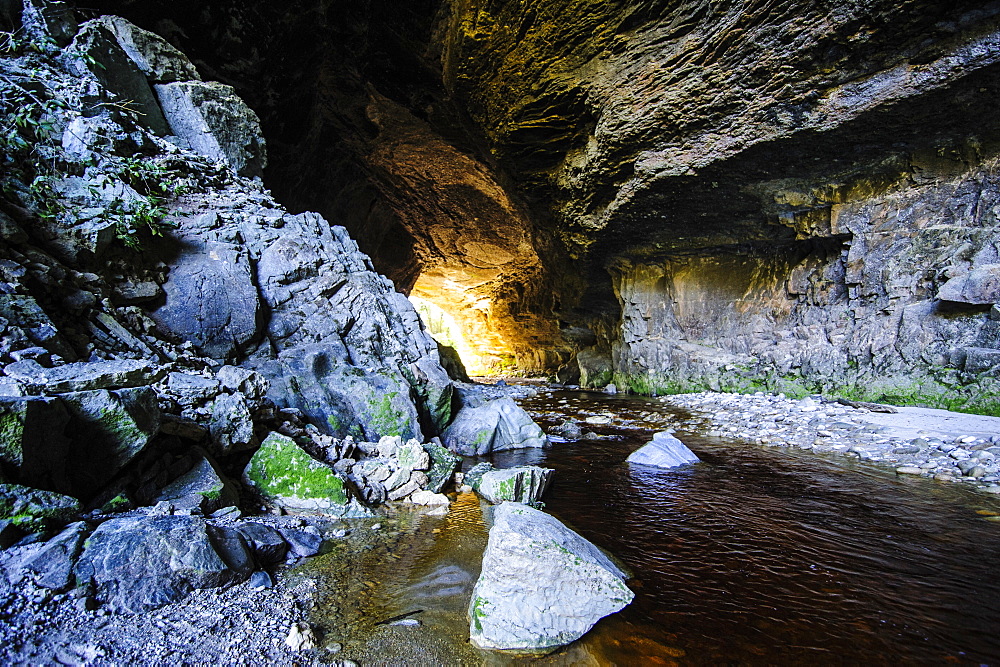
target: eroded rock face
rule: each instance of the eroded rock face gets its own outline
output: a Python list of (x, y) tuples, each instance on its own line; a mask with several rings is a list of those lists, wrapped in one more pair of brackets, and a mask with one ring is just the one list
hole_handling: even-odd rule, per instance
[[(1000, 148), (1000, 124), (992, 107), (1000, 89), (997, 9), (977, 2), (934, 3), (921, 0), (808, 6), (792, 1), (704, 7), (693, 1), (655, 7), (637, 0), (598, 3), (576, 0), (393, 3), (386, 0), (361, 8), (299, 0), (292, 9), (269, 10), (261, 3), (236, 13), (225, 1), (206, 9), (204, 34), (173, 35), (253, 101), (276, 144), (275, 182), (281, 194), (343, 221), (403, 288), (454, 289), (453, 308), (470, 314), (468, 327), (513, 339), (519, 366), (557, 371), (566, 381), (650, 392), (693, 387), (855, 392), (874, 399), (992, 410), (993, 381), (981, 369), (979, 350), (999, 349), (988, 313), (992, 288), (966, 284), (997, 263), (993, 171)], [(150, 24), (191, 11), (184, 3), (159, 2), (134, 11)], [(272, 65), (258, 53), (280, 53), (302, 65), (291, 79)], [(248, 44), (256, 38), (275, 47), (254, 53)]]

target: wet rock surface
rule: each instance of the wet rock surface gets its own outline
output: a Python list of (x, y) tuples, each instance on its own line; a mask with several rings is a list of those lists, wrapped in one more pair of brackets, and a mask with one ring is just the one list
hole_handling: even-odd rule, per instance
[(626, 461), (630, 463), (664, 468), (668, 468), (698, 462), (698, 458), (683, 442), (666, 432), (659, 432), (654, 435), (652, 441), (630, 455)]

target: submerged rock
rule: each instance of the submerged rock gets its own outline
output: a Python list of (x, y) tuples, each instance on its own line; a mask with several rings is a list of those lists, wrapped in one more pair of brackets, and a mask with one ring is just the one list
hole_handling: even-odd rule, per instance
[(547, 436), (528, 414), (511, 399), (505, 397), (486, 402), (476, 407), (465, 407), (460, 410), (454, 421), (442, 434), (442, 439), (447, 447), (457, 453), (470, 456), (517, 448), (546, 447), (550, 445)]
[(512, 468), (497, 470), (490, 470), (480, 475), (474, 475), (471, 481), (466, 480), (478, 494), (493, 504), (509, 501), (531, 505), (538, 503), (550, 484), (554, 470), (535, 466), (519, 466)]
[(658, 432), (654, 436), (652, 441), (630, 455), (626, 461), (630, 463), (664, 468), (669, 468), (696, 462), (700, 460), (683, 442), (666, 432)]
[(630, 603), (634, 595), (624, 582), (626, 574), (595, 546), (549, 515), (521, 504), (505, 502), (494, 509), (494, 522), (483, 561), (482, 573), (474, 588), (469, 610), (471, 641), (480, 648), (518, 652), (544, 652), (578, 639), (603, 617), (620, 610)]

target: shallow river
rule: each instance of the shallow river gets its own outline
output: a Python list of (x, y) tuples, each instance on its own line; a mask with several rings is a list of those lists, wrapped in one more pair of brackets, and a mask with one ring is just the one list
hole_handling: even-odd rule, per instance
[[(546, 664), (656, 665), (661, 664), (1000, 664), (1000, 522), (995, 521), (1000, 502), (967, 489), (922, 479), (899, 478), (891, 471), (801, 452), (734, 443), (679, 430), (678, 434), (704, 462), (672, 471), (625, 465), (624, 459), (662, 427), (669, 410), (654, 400), (557, 391), (522, 401), (544, 427), (604, 412), (616, 415), (610, 425), (589, 427), (606, 439), (557, 443), (550, 449), (499, 453), (491, 459), (498, 467), (529, 462), (557, 470), (545, 509), (615, 556), (634, 572), (635, 601), (624, 611), (602, 621), (583, 640), (538, 662)], [(475, 650), (467, 642), (465, 610), (486, 536), (475, 497), (467, 493), (455, 504), (449, 517), (400, 520), (401, 537), (384, 547), (397, 559), (373, 576), (380, 580), (369, 605), (359, 605), (353, 618), (341, 619), (360, 631), (345, 634), (345, 657), (385, 664), (502, 664), (506, 661)], [(420, 608), (421, 627), (374, 626), (374, 620)]]

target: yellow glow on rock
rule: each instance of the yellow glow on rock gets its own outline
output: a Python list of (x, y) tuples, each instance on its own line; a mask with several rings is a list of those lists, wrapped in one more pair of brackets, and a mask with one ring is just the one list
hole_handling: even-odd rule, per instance
[(480, 295), (465, 290), (460, 282), (438, 273), (420, 276), (409, 297), (431, 334), (439, 343), (455, 348), (470, 375), (496, 375), (509, 374), (514, 366), (514, 354), (512, 348), (491, 323), (491, 302)]

